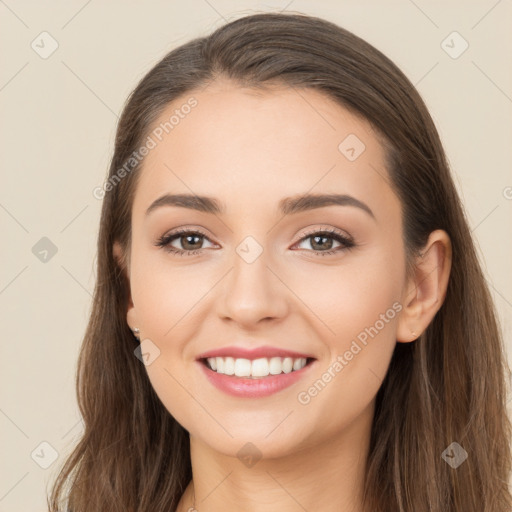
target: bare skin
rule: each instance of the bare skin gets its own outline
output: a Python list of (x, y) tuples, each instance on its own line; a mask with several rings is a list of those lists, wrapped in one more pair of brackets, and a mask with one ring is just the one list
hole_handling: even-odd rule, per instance
[[(193, 95), (198, 105), (146, 156), (132, 209), (132, 245), (126, 264), (132, 293), (126, 321), (161, 351), (158, 357), (146, 368), (152, 385), (165, 407), (190, 434), (193, 477), (176, 510), (184, 512), (194, 509), (200, 512), (298, 512), (318, 510), (325, 512), (362, 512), (361, 496), (376, 394), (387, 371), (396, 342), (413, 342), (428, 326), (444, 300), (451, 263), (451, 244), (446, 232), (434, 230), (416, 263), (415, 276), (406, 277), (400, 201), (390, 187), (383, 149), (369, 124), (317, 91), (282, 88), (264, 92), (241, 88), (227, 81), (218, 81), (170, 104), (156, 124), (169, 119), (171, 113)], [(204, 351), (233, 345), (249, 348), (266, 345), (313, 354), (316, 359), (308, 377), (266, 398), (244, 398), (229, 396), (208, 383), (195, 358)], [(350, 195), (364, 203), (374, 214), (352, 205), (332, 205), (287, 215), (277, 211), (280, 199), (305, 193)], [(165, 193), (206, 195), (225, 204), (225, 213), (212, 214), (176, 206), (162, 206), (145, 215), (150, 204)], [(155, 245), (160, 237), (180, 228), (199, 229), (206, 237), (176, 237), (170, 245), (196, 254), (179, 256)], [(337, 147), (351, 133), (366, 145), (364, 150), (353, 162)], [(235, 250), (250, 235), (264, 251), (250, 265)], [(374, 326), (378, 331), (350, 360), (344, 356), (365, 329)], [(250, 441), (262, 458), (250, 467), (236, 454)], [(332, 238), (315, 241), (316, 233), (328, 230), (350, 238), (355, 245), (349, 248)], [(307, 390), (328, 371), (332, 379), (313, 397)], [(346, 362), (340, 372), (333, 369), (339, 355)], [(125, 256), (116, 243), (114, 253), (120, 260)]]

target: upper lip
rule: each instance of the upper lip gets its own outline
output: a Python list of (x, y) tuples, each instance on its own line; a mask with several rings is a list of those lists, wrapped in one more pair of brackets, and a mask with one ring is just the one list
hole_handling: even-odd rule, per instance
[(268, 346), (262, 346), (250, 349), (234, 346), (229, 346), (211, 350), (201, 354), (196, 358), (199, 360), (214, 357), (224, 357), (243, 358), (251, 360), (262, 358), (280, 357), (303, 358), (309, 358), (314, 359), (313, 356), (304, 353)]

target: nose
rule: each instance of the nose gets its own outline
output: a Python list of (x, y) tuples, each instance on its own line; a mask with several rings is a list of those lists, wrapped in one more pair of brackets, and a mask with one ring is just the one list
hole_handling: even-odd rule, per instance
[(233, 260), (233, 267), (224, 280), (221, 289), (222, 298), (217, 302), (219, 316), (224, 319), (230, 319), (244, 329), (255, 329), (264, 319), (268, 321), (272, 319), (276, 321), (285, 317), (289, 308), (289, 298), (291, 293), (274, 268), (269, 268), (269, 259), (265, 250), (253, 261), (247, 260), (235, 253)]

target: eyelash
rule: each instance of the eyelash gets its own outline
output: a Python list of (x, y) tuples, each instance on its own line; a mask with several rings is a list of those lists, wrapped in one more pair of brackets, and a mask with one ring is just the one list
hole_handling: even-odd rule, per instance
[[(349, 250), (356, 246), (351, 238), (347, 237), (340, 232), (334, 229), (325, 229), (323, 230), (315, 230), (303, 233), (301, 238), (295, 245), (315, 235), (321, 235), (325, 238), (331, 238), (341, 243), (343, 246), (327, 251), (306, 250), (317, 256), (322, 256), (331, 255), (345, 250)], [(207, 239), (207, 235), (199, 230), (180, 229), (180, 230), (161, 236), (157, 241), (155, 245), (162, 248), (168, 252), (181, 256), (185, 255), (190, 256), (198, 254), (204, 249), (188, 250), (177, 249), (169, 244), (176, 239), (180, 238), (184, 235), (198, 235)]]

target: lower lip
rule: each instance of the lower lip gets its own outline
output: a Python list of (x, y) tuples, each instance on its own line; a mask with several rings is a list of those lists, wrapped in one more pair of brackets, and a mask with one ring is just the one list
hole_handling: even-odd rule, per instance
[(197, 362), (201, 367), (206, 376), (215, 387), (224, 392), (232, 396), (247, 398), (255, 398), (266, 397), (290, 386), (299, 380), (308, 373), (310, 368), (315, 364), (316, 360), (313, 360), (303, 368), (286, 374), (272, 375), (265, 377), (255, 379), (232, 376), (218, 373), (212, 370), (205, 364), (201, 361)]

